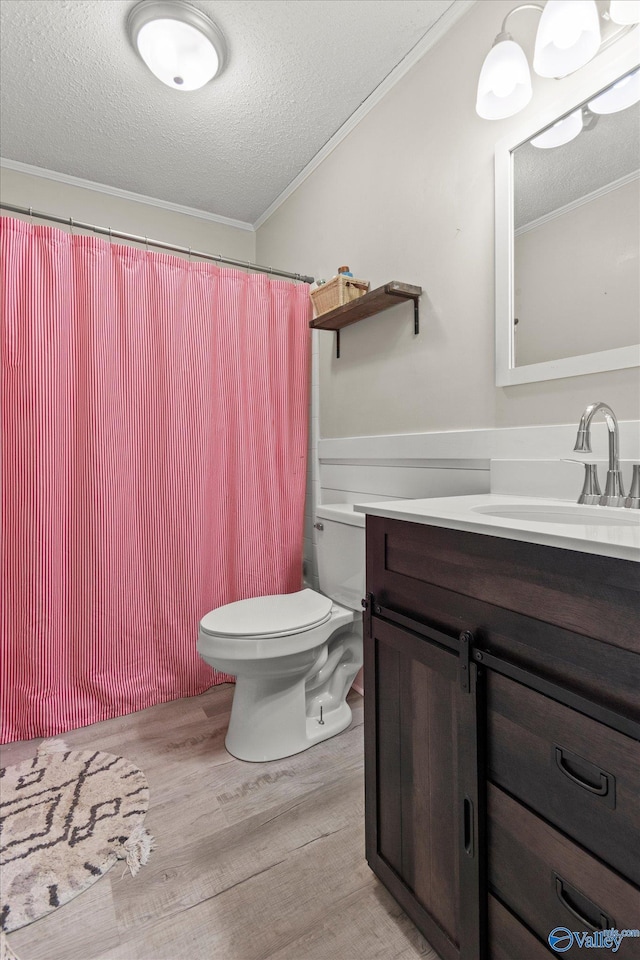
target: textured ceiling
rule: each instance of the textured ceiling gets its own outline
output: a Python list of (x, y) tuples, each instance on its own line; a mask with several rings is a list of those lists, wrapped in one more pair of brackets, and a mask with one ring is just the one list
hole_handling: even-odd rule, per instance
[(214, 19), (227, 38), (228, 62), (222, 76), (197, 92), (181, 93), (164, 86), (151, 74), (130, 46), (125, 29), (126, 16), (134, 0), (1, 0), (1, 154), (6, 158), (253, 223), (357, 108), (451, 5), (453, 0), (196, 0), (195, 5)]
[(640, 166), (640, 103), (612, 115), (600, 115), (592, 129), (584, 129), (575, 139), (560, 147), (549, 149), (536, 148), (528, 142), (517, 148), (514, 154), (514, 213), (516, 229), (625, 176), (637, 171)]

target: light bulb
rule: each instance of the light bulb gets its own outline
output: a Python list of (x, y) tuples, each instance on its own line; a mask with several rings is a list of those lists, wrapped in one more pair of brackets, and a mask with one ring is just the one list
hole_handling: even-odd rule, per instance
[(640, 101), (640, 68), (636, 70), (619, 80), (588, 103), (588, 107), (594, 114), (611, 114), (627, 108)]
[(554, 39), (555, 45), (562, 50), (566, 50), (575, 45), (578, 41), (582, 32), (581, 25), (571, 18), (568, 10), (564, 10), (564, 15), (558, 17)]
[(176, 89), (186, 91), (198, 89), (206, 84), (217, 73), (219, 62), (218, 55), (209, 40), (195, 28), (188, 24), (174, 20), (165, 19), (151, 21), (142, 27), (137, 38), (137, 45), (141, 56), (151, 71), (164, 83)]
[(598, 11), (595, 0), (547, 0), (539, 24), (536, 38), (533, 65), (535, 70), (540, 76), (560, 78), (572, 73), (588, 62), (597, 53), (601, 41)]
[(532, 93), (531, 78), (526, 57), (521, 47), (510, 38), (508, 34), (501, 34), (485, 59), (479, 78), (476, 107), (477, 114), (484, 119), (502, 119), (516, 114), (530, 101)]
[(640, 22), (640, 0), (611, 0), (609, 15), (611, 20), (616, 23), (622, 25), (628, 25)]
[(579, 135), (583, 128), (583, 120), (582, 109), (580, 108), (555, 123), (536, 137), (532, 138), (530, 142), (534, 146), (541, 149), (548, 149), (560, 146), (569, 142)]

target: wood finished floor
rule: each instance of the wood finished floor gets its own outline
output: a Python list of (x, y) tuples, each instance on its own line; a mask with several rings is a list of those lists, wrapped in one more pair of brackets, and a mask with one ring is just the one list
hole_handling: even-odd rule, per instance
[[(349, 698), (354, 717), (351, 729), (292, 758), (256, 765), (236, 760), (225, 751), (224, 739), (233, 692), (232, 685), (221, 685), (196, 698), (175, 701), (66, 733), (63, 738), (74, 749), (93, 748), (130, 758), (146, 773), (150, 788), (150, 806), (145, 823), (157, 843), (150, 860), (134, 880), (119, 862), (87, 891), (46, 917), (9, 935), (9, 942), (21, 960), (375, 960), (439, 960), (432, 949), (370, 870), (364, 858), (362, 698), (352, 691)], [(2, 746), (2, 765), (11, 765), (34, 755), (40, 740)]]

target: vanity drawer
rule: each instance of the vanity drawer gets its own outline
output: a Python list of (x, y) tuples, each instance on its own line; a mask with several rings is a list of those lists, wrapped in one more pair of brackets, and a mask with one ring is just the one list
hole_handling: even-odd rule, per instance
[(488, 895), (488, 918), (489, 960), (549, 960), (549, 950), (533, 936), (528, 929), (493, 896)]
[(492, 671), (487, 671), (488, 761), (489, 778), (585, 846), (640, 886), (640, 743), (523, 685)]
[[(640, 929), (640, 892), (577, 845), (495, 786), (489, 785), (487, 799), (489, 879), (491, 889), (545, 944), (550, 932), (556, 927), (565, 927), (572, 931), (592, 933), (599, 929)], [(618, 952), (620, 960), (638, 960), (640, 956), (640, 938), (624, 938)], [(589, 948), (588, 957), (611, 959), (611, 948)], [(567, 957), (584, 956), (584, 949), (576, 944), (564, 953)]]

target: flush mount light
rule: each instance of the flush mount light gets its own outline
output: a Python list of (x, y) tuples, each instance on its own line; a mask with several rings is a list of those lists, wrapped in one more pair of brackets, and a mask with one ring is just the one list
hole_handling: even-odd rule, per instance
[(226, 50), (223, 35), (212, 21), (198, 9), (184, 0), (143, 0), (132, 8), (127, 20), (127, 28), (132, 44), (153, 74), (164, 83), (176, 90), (189, 91), (199, 89), (220, 73), (224, 65)]

